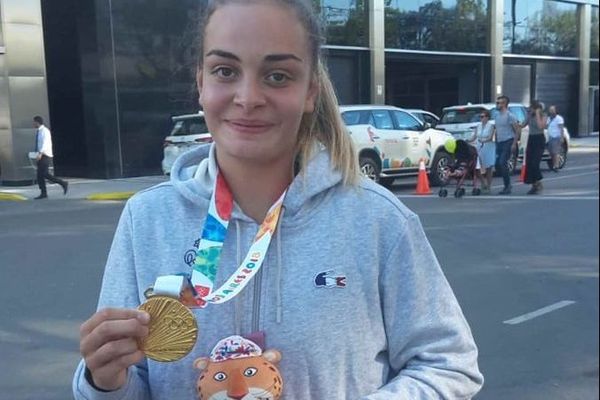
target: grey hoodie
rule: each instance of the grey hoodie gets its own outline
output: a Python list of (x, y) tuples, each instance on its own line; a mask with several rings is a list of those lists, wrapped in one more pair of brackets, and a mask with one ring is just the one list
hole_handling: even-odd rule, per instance
[[(285, 199), (280, 224), (261, 270), (239, 296), (229, 302), (194, 311), (199, 327), (199, 339), (192, 352), (178, 362), (162, 363), (147, 360), (129, 369), (127, 382), (120, 390), (104, 393), (95, 390), (84, 377), (85, 364), (81, 362), (74, 376), (73, 387), (75, 399), (196, 399), (196, 381), (198, 373), (191, 364), (198, 357), (207, 356), (219, 340), (230, 335), (262, 331), (266, 332), (266, 347), (279, 350), (283, 355), (279, 367), (284, 379), (284, 400), (469, 399), (479, 390), (483, 382), (477, 363), (477, 349), (468, 325), (425, 236), (418, 218), (387, 190), (366, 179), (356, 187), (342, 186), (340, 174), (333, 172), (326, 152), (320, 151), (294, 180)], [(144, 299), (143, 292), (160, 275), (190, 272), (196, 241), (201, 235), (216, 172), (213, 146), (205, 146), (182, 155), (175, 163), (170, 181), (138, 193), (128, 201), (122, 214), (108, 258), (98, 307), (137, 307)], [(258, 228), (257, 224), (235, 206), (217, 274), (217, 286), (230, 276), (246, 253)]]

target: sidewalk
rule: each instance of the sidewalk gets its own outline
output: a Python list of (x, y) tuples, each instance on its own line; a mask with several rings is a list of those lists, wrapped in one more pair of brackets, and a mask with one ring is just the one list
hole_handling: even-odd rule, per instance
[(576, 137), (571, 138), (570, 144), (572, 148), (599, 148), (599, 132), (591, 132), (588, 136)]
[[(69, 182), (69, 190), (66, 196), (63, 195), (61, 186), (54, 184), (48, 184), (48, 199), (39, 201), (74, 199), (101, 200), (125, 200), (136, 192), (168, 180), (167, 176), (158, 175), (141, 177), (114, 179), (110, 180), (75, 178), (66, 178)], [(28, 186), (15, 187), (7, 186), (0, 186), (0, 201), (5, 200), (19, 201), (30, 200), (39, 195), (39, 189), (36, 184)], [(592, 132), (587, 136), (575, 138), (571, 138), (571, 150), (580, 151), (593, 151), (599, 147), (599, 139), (598, 132)]]
[[(168, 181), (169, 177), (160, 175), (158, 176), (150, 176), (107, 180), (78, 178), (65, 178), (69, 183), (69, 189), (67, 195), (63, 195), (62, 188), (56, 184), (47, 183), (48, 193), (48, 199), (38, 201), (46, 201), (70, 199), (109, 200), (125, 200), (136, 192), (157, 184)], [(0, 186), (0, 200), (11, 200), (15, 201), (24, 200), (30, 200), (39, 195), (39, 189), (37, 185), (15, 187), (7, 186)]]

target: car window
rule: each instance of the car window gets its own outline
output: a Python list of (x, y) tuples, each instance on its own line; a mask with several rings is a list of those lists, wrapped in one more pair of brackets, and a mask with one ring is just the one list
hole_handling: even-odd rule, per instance
[(373, 125), (379, 129), (387, 129), (392, 130), (394, 128), (390, 113), (386, 110), (372, 110), (371, 115), (369, 119), (369, 123)]
[(516, 117), (517, 121), (521, 124), (526, 120), (527, 116), (526, 112), (524, 108), (525, 107), (517, 106), (509, 106), (508, 108), (511, 113)]
[(485, 109), (481, 108), (462, 108), (460, 109), (455, 109), (444, 111), (441, 119), (440, 124), (455, 124), (464, 123), (479, 122), (480, 118), (479, 117), (481, 111)]
[(342, 114), (342, 118), (347, 126), (356, 125), (360, 124), (361, 111), (347, 111), (343, 113)]
[(422, 117), (423, 120), (428, 123), (432, 126), (434, 126), (437, 124), (437, 120), (433, 117), (427, 114), (423, 114)]
[(190, 118), (192, 119), (177, 120), (174, 125), (170, 134), (170, 136), (181, 136), (208, 133), (208, 129), (205, 122), (204, 118)]
[(207, 133), (208, 129), (204, 119), (193, 119), (195, 120), (190, 120), (188, 121), (189, 129), (189, 134), (194, 135)]
[(411, 114), (422, 122), (426, 122), (425, 118), (426, 116), (425, 114), (417, 112), (411, 112)]
[(393, 111), (397, 121), (399, 130), (408, 130), (415, 131), (420, 130), (421, 126), (421, 122), (410, 114), (406, 112), (400, 111)]

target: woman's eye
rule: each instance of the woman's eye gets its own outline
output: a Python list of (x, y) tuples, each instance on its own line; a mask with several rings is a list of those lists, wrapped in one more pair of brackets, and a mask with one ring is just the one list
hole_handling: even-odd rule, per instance
[(284, 83), (289, 79), (287, 75), (283, 73), (271, 73), (267, 78), (267, 80), (271, 83), (278, 84), (282, 84)]
[(226, 67), (219, 67), (213, 70), (213, 74), (219, 77), (220, 78), (226, 78), (224, 79), (230, 78), (234, 76), (234, 72), (233, 69)]

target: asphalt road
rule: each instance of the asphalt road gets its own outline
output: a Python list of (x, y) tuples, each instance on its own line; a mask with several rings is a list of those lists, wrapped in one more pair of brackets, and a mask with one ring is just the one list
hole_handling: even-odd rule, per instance
[[(526, 196), (527, 187), (517, 184), (511, 197), (488, 196), (456, 198), (418, 197), (413, 195), (415, 179), (398, 181), (391, 190), (420, 216), (426, 231), (469, 322), (480, 349), (480, 367), (486, 378), (485, 386), (477, 399), (491, 400), (502, 399), (538, 400), (555, 399), (581, 400), (598, 399), (599, 274), (598, 269), (598, 148), (582, 150), (571, 154), (567, 167), (558, 174), (545, 171), (545, 190), (542, 196)], [(46, 202), (0, 202), (0, 383), (0, 400), (38, 399), (61, 400), (71, 398), (71, 376), (78, 360), (78, 326), (95, 308), (104, 263), (123, 202), (96, 203), (79, 200)], [(505, 323), (526, 315), (512, 324)]]

